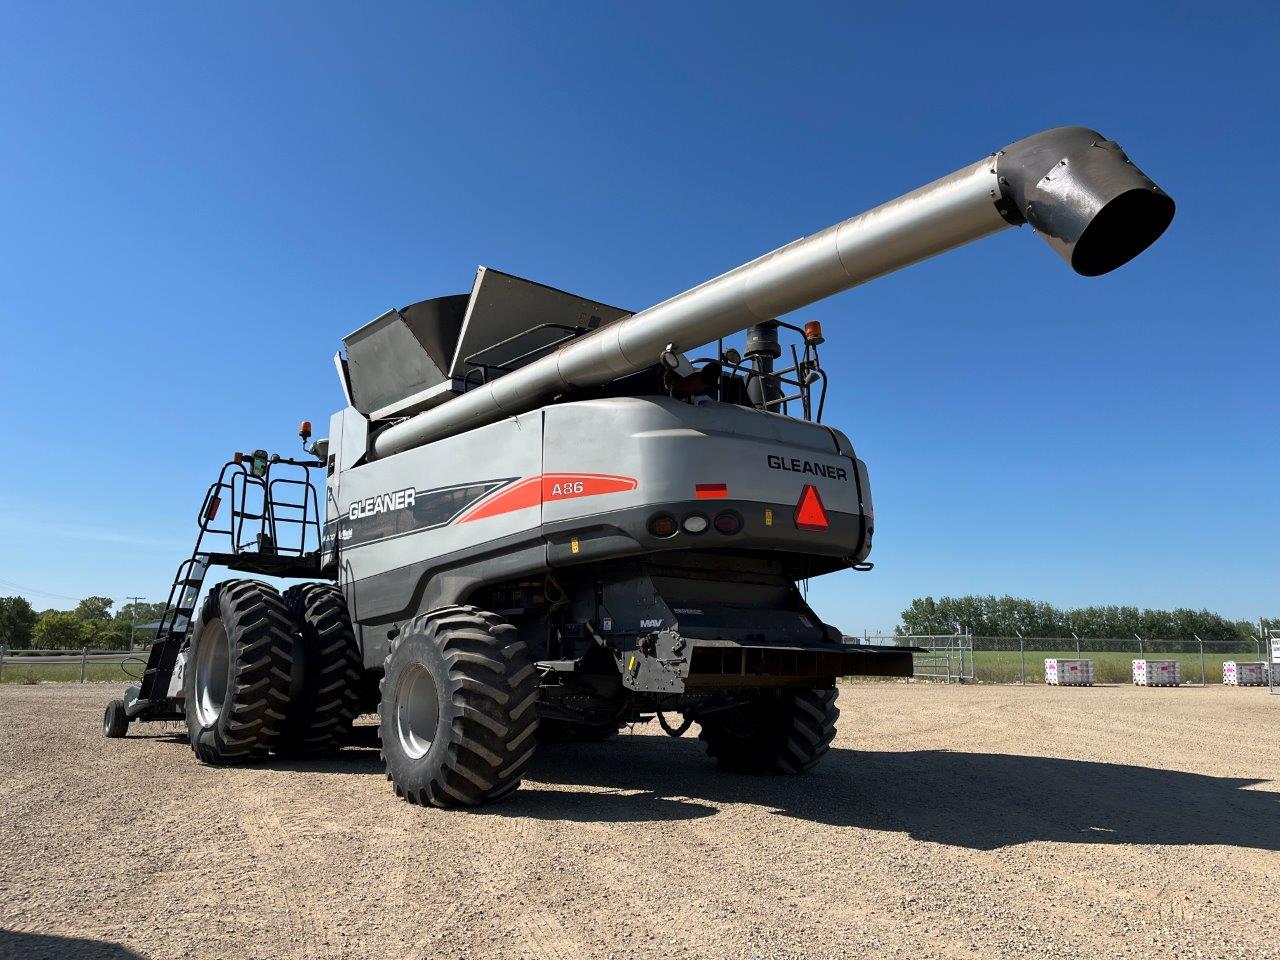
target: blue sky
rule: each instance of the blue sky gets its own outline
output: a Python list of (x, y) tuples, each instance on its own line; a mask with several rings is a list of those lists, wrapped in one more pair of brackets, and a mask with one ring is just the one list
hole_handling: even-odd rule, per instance
[(825, 323), (833, 384), (828, 420), (846, 430), (870, 467), (878, 515), (874, 573), (815, 580), (809, 598), (826, 618), (850, 631), (891, 627), (913, 595), (1007, 592), (1059, 602), (1207, 607), (1247, 619), (1280, 612), (1277, 278), (1277, 15), (1270, 6), (1074, 4), (1010, 15), (957, 7), (700, 4), (578, 6), (230, 4), (21, 5), (0, 2), (0, 388), (7, 458), (0, 472), (0, 595), (20, 584), (37, 607), (67, 606), (84, 594), (160, 596), (190, 541), (202, 491), (232, 450), (257, 446), (292, 451), (299, 418), (324, 424), (341, 399), (329, 359), (342, 336), (392, 305), (467, 289), (480, 262), (635, 310), (925, 182), (1044, 127), (1083, 123), (1114, 137), (1179, 203), (1170, 233), (1129, 267), (1099, 279), (1079, 279), (1023, 227), (796, 313)]

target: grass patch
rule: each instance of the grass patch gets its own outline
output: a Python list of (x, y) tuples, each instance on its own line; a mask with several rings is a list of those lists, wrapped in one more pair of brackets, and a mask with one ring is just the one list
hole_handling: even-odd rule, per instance
[[(38, 658), (13, 658), (5, 657), (0, 684), (34, 684), (44, 682), (79, 682), (81, 675), (81, 666), (77, 663), (41, 664)], [(87, 682), (113, 682), (130, 683), (134, 680), (123, 671), (118, 663), (91, 663), (86, 665), (85, 677)], [(140, 665), (132, 665), (140, 673)]]

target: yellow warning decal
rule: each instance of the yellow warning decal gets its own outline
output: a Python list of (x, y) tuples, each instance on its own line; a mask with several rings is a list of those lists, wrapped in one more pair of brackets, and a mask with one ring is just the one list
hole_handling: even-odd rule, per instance
[(571, 538), (571, 552), (578, 555), (580, 547), (579, 540), (576, 536)]
[(766, 526), (773, 526), (773, 513), (772, 509), (766, 507), (764, 513), (764, 521)]

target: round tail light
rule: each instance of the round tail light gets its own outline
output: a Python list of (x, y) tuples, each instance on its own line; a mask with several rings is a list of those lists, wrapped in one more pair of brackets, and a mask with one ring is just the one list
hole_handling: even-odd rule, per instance
[(674, 536), (678, 530), (678, 525), (675, 517), (668, 513), (660, 513), (651, 517), (648, 522), (648, 530), (652, 536), (665, 539)]
[(713, 523), (714, 527), (720, 534), (731, 535), (738, 533), (742, 529), (743, 523), (742, 517), (736, 511), (724, 511), (716, 515)]

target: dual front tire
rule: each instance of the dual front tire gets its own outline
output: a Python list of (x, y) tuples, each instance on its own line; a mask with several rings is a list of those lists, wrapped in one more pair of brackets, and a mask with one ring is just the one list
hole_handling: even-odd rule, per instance
[(233, 580), (216, 585), (208, 593), (193, 630), (184, 673), (185, 716), (191, 747), (201, 761), (218, 765), (252, 761), (272, 752), (295, 755), (313, 755), (330, 751), (345, 743), (358, 708), (359, 654), (341, 593), (329, 584), (304, 584), (290, 589), (283, 597), (270, 585), (252, 580)]
[[(223, 765), (258, 760), (270, 753), (310, 756), (331, 752), (346, 743), (359, 708), (363, 681), (362, 663), (342, 593), (330, 584), (301, 584), (281, 595), (270, 585), (251, 580), (232, 580), (211, 588), (193, 630), (184, 675), (186, 719), (191, 747), (202, 762)], [(516, 789), (536, 747), (538, 678), (525, 646), (509, 623), (475, 607), (450, 605), (410, 621), (395, 640), (386, 659), (380, 708), (382, 757), (397, 794), (411, 802), (442, 807), (476, 805), (501, 798)], [(103, 725), (108, 735), (118, 721), (110, 706)]]

